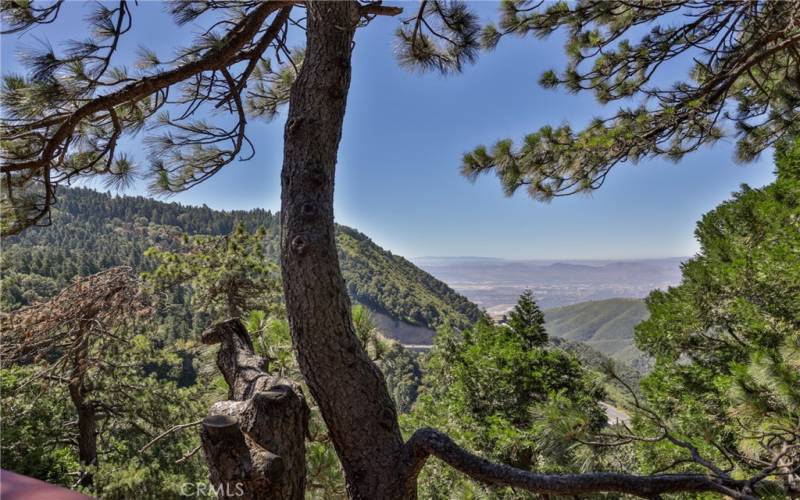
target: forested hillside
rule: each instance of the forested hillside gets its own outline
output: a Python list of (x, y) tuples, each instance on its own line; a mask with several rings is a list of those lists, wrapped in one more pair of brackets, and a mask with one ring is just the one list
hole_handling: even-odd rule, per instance
[[(100, 500), (203, 498), (262, 500), (406, 500), (673, 499), (800, 500), (800, 9), (791, 1), (538, 1), (534, 0), (385, 2), (381, 0), (100, 2), (5, 0), (0, 5), (3, 61), (0, 88), (0, 233), (4, 239), (0, 310), (0, 453), (3, 469), (63, 485)], [(506, 283), (481, 283), (487, 315), (454, 291), (352, 230), (335, 225), (333, 206), (354, 193), (370, 193), (353, 205), (417, 248), (514, 255), (524, 252), (624, 255), (683, 248), (683, 223), (738, 184), (738, 192), (702, 217), (696, 227), (697, 254), (683, 263), (674, 282), (629, 283), (627, 265), (578, 266), (568, 263), (529, 267), (536, 283), (514, 266), (499, 266)], [(153, 194), (181, 193), (209, 180), (221, 207), (258, 188), (266, 166), (280, 164), (280, 218), (266, 211), (218, 212), (67, 188), (77, 185), (126, 186), (143, 180)], [(588, 348), (580, 352), (585, 362), (550, 342), (543, 308), (646, 293), (647, 320), (639, 304), (588, 304), (551, 313), (551, 323), (565, 336), (617, 352), (635, 322), (635, 344), (652, 362), (651, 371), (634, 387)], [(545, 202), (616, 186), (598, 199), (540, 210), (495, 201), (484, 187), (467, 194), (447, 180), (446, 170), (473, 181), (487, 173), (496, 176), (503, 194)], [(424, 357), (383, 336), (365, 305), (412, 328), (437, 328), (433, 346)], [(720, 149), (749, 164), (775, 151), (774, 178), (716, 169)], [(2, 500), (30, 500), (40, 490), (26, 481), (14, 488), (3, 477)], [(671, 181), (657, 165), (667, 160), (683, 164)], [(550, 94), (530, 92), (533, 75)], [(565, 271), (577, 278), (562, 288)], [(616, 383), (610, 392), (600, 371)], [(618, 177), (637, 164), (636, 176)], [(388, 57), (411, 74), (398, 73)]]
[(646, 364), (642, 354), (634, 345), (634, 327), (649, 316), (644, 300), (618, 298), (598, 301), (591, 301), (545, 310), (546, 325), (549, 335), (573, 341), (583, 343), (616, 360), (640, 368)]
[[(268, 253), (277, 260), (279, 241), (279, 216), (266, 210), (222, 211), (162, 202), (143, 197), (115, 196), (83, 188), (61, 189), (52, 225), (29, 230), (4, 241), (3, 262), (3, 305), (6, 310), (52, 295), (66, 285), (73, 276), (92, 274), (116, 265), (129, 265), (140, 271), (150, 270), (153, 265), (143, 254), (151, 245), (171, 250), (180, 242), (183, 234), (225, 235), (231, 232), (238, 220), (251, 232), (262, 226), (266, 229)], [(385, 251), (360, 232), (338, 225), (339, 258), (348, 289), (354, 300), (402, 322), (431, 329), (446, 323), (459, 327), (467, 326), (481, 315), (478, 308), (446, 285), (403, 258)]]
[(603, 380), (603, 385), (607, 391), (613, 393), (610, 400), (625, 407), (627, 394), (619, 397), (625, 390), (614, 380), (605, 380), (608, 369), (612, 365), (616, 375), (633, 388), (637, 388), (642, 375), (640, 371), (628, 364), (619, 361), (582, 342), (573, 341), (557, 337), (549, 337), (550, 344), (574, 356), (586, 369), (591, 371)]

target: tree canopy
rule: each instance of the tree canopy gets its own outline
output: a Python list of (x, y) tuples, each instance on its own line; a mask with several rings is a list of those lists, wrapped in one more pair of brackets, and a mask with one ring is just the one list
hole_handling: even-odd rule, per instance
[[(726, 473), (759, 476), (773, 473), (785, 492), (796, 492), (800, 486), (795, 472), (800, 462), (797, 440), (800, 433), (800, 350), (800, 161), (800, 140), (783, 140), (776, 148), (776, 181), (760, 190), (744, 186), (735, 196), (704, 216), (697, 225), (696, 236), (701, 246), (699, 254), (684, 264), (682, 284), (666, 291), (653, 291), (647, 301), (652, 316), (636, 328), (636, 344), (655, 359), (655, 367), (642, 384), (643, 391), (655, 410), (704, 453), (725, 466)], [(655, 469), (681, 456), (668, 446), (650, 451), (650, 462)]]
[[(637, 1), (575, 1), (505, 0), (502, 5), (500, 22), (486, 26), (481, 34), (484, 45), (493, 49), (506, 36), (546, 37), (561, 29), (566, 33), (567, 66), (563, 71), (550, 70), (541, 76), (540, 83), (545, 88), (561, 88), (573, 93), (590, 91), (600, 103), (617, 105), (617, 112), (595, 119), (581, 129), (569, 125), (545, 126), (516, 143), (510, 139), (500, 140), (491, 147), (480, 146), (464, 156), (462, 172), (471, 179), (482, 173), (495, 172), (508, 196), (524, 187), (531, 196), (540, 200), (598, 189), (616, 164), (663, 156), (677, 162), (687, 153), (728, 136), (737, 139), (736, 159), (750, 161), (787, 134), (798, 134), (800, 119), (800, 14), (793, 2), (680, 0), (663, 2)], [(687, 75), (679, 80), (672, 77), (677, 71)]]
[(199, 480), (207, 473), (202, 463), (188, 460), (197, 439), (184, 434), (146, 452), (152, 438), (177, 422), (188, 422), (196, 418), (204, 405), (205, 383), (182, 387), (183, 367), (180, 345), (161, 346), (154, 331), (153, 312), (143, 299), (139, 281), (130, 268), (115, 267), (91, 276), (77, 278), (54, 298), (3, 314), (2, 358), (1, 376), (4, 419), (2, 447), (4, 467), (96, 494), (102, 492), (104, 498), (129, 498), (135, 494), (152, 498), (179, 494), (181, 483)]
[(230, 234), (222, 238), (210, 236), (186, 237), (183, 252), (172, 252), (152, 247), (144, 254), (157, 262), (159, 266), (145, 276), (154, 289), (169, 289), (189, 282), (193, 290), (192, 301), (193, 311), (205, 312), (219, 320), (225, 318), (243, 318), (251, 311), (260, 309), (274, 315), (280, 315), (281, 296), (278, 266), (268, 258), (266, 251), (266, 231), (262, 226), (254, 233), (247, 232), (243, 223), (238, 223)]
[[(446, 432), (473, 451), (526, 470), (557, 472), (578, 470), (576, 457), (568, 451), (547, 444), (541, 429), (549, 425), (544, 417), (548, 406), (564, 398), (581, 407), (581, 414), (568, 424), (597, 431), (605, 425), (606, 417), (598, 403), (604, 392), (593, 381), (581, 363), (561, 349), (546, 345), (546, 335), (537, 334), (543, 331), (543, 318), (530, 292), (526, 290), (510, 315), (513, 319), (506, 325), (493, 325), (484, 320), (461, 333), (445, 328), (439, 330), (434, 348), (426, 361), (423, 385), (419, 399), (412, 412), (402, 420), (409, 431), (424, 425), (434, 425)], [(474, 488), (451, 470), (435, 465), (428, 469), (422, 482), (424, 495), (433, 498), (445, 497), (449, 491), (459, 491), (461, 496), (467, 496)], [(538, 332), (533, 338), (529, 332)]]

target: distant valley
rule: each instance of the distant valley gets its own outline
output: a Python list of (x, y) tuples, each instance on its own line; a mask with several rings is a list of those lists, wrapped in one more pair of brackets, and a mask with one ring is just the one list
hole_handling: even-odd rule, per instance
[(513, 307), (518, 297), (524, 289), (531, 288), (541, 308), (559, 307), (583, 302), (615, 298), (644, 298), (651, 290), (676, 285), (680, 280), (680, 263), (687, 258), (679, 257), (662, 259), (615, 261), (559, 261), (511, 260), (484, 258), (413, 258), (415, 264), (450, 286), (496, 318), (500, 317)]
[[(436, 327), (446, 324), (463, 329), (479, 318), (481, 308), (497, 319), (513, 307), (524, 288), (531, 287), (541, 308), (545, 310), (548, 329), (553, 336), (580, 343), (617, 360), (639, 366), (641, 355), (633, 345), (633, 327), (647, 315), (641, 299), (653, 288), (661, 288), (678, 283), (680, 259), (618, 262), (576, 262), (512, 261), (497, 259), (453, 258), (417, 259), (413, 262), (382, 249), (365, 235), (349, 227), (338, 226), (337, 240), (342, 271), (352, 298), (372, 310), (379, 330), (402, 343), (421, 347), (433, 344)], [(162, 202), (140, 197), (114, 196), (85, 189), (63, 189), (50, 227), (35, 228), (5, 241), (2, 304), (8, 310), (51, 296), (77, 275), (87, 275), (115, 265), (129, 265), (139, 270), (148, 270), (152, 264), (143, 254), (148, 246), (175, 248), (184, 233), (217, 235), (228, 234), (238, 220), (252, 230), (261, 225), (267, 229), (266, 251), (277, 260), (278, 216), (263, 210), (226, 212)], [(188, 314), (175, 324), (175, 338), (190, 338), (206, 326), (203, 318)]]
[(654, 289), (663, 289), (680, 283), (680, 263), (687, 258), (617, 261), (566, 261), (510, 260), (487, 258), (413, 258), (414, 263), (465, 296), (495, 319), (500, 319), (513, 307), (523, 290), (531, 288), (538, 303), (545, 313), (547, 329), (551, 336), (583, 344), (615, 360), (632, 366), (640, 370), (646, 370), (648, 362), (634, 344), (634, 326), (649, 316), (643, 299)]

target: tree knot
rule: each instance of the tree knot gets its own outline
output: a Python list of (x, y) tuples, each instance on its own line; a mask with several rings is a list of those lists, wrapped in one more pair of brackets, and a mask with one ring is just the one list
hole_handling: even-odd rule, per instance
[(291, 249), (295, 254), (299, 255), (303, 255), (306, 251), (308, 247), (308, 242), (306, 238), (301, 235), (297, 235), (292, 239), (291, 244)]

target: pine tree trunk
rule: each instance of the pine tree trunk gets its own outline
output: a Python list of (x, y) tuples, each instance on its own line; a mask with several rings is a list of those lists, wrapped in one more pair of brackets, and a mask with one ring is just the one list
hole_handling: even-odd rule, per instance
[(359, 344), (351, 320), (350, 302), (340, 270), (335, 243), (333, 204), (335, 168), (350, 80), (353, 37), (359, 15), (356, 2), (313, 2), (308, 5), (307, 44), (303, 66), (291, 91), (289, 111), (284, 136), (284, 160), (282, 173), (281, 248), (283, 283), (288, 314), (299, 365), (310, 389), (320, 408), (343, 468), (350, 497), (370, 500), (414, 497), (402, 483), (402, 440), (395, 408), (381, 373)]
[[(85, 377), (89, 362), (88, 357), (89, 341), (87, 333), (87, 326), (85, 323), (80, 325), (80, 330), (73, 344), (72, 367), (68, 388), (71, 400), (77, 412), (78, 444), (79, 460), (82, 466), (88, 466), (97, 465), (97, 427), (95, 407), (91, 401), (86, 401)], [(82, 475), (78, 481), (79, 485), (89, 485), (92, 481), (92, 475), (81, 470)]]

